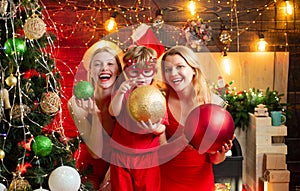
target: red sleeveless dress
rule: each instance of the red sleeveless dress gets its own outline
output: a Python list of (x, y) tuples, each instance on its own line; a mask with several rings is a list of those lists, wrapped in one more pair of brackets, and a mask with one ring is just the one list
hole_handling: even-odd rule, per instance
[[(201, 154), (190, 145), (184, 147), (182, 151), (170, 160), (161, 165), (161, 191), (214, 191), (214, 177), (213, 173), (212, 164), (209, 160), (209, 157), (207, 153)], [(183, 130), (183, 126), (178, 123), (168, 108), (169, 125), (166, 125), (166, 134), (168, 140), (174, 139), (182, 135)]]

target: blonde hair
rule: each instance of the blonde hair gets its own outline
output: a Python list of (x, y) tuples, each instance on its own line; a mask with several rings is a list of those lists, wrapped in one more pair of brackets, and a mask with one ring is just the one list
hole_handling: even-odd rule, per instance
[[(204, 73), (203, 72), (202, 66), (197, 55), (190, 48), (183, 46), (175, 46), (170, 49), (166, 51), (162, 57), (161, 65), (162, 73), (163, 80), (166, 81), (164, 72), (164, 62), (168, 56), (178, 55), (182, 57), (186, 62), (195, 72), (195, 74), (192, 80), (192, 84), (193, 84), (197, 99), (197, 100), (199, 104), (206, 103), (210, 103), (211, 101), (211, 92)], [(166, 84), (165, 84), (168, 89), (171, 88)]]

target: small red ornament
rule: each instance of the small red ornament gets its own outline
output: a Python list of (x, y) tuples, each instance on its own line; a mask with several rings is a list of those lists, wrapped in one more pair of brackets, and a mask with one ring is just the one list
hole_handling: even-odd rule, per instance
[(234, 121), (230, 113), (219, 105), (211, 104), (205, 104), (195, 108), (189, 115), (186, 120), (184, 132), (188, 140), (190, 140), (190, 144), (194, 146), (198, 150), (200, 154), (207, 152), (215, 152), (221, 149), (223, 145), (233, 138), (234, 130), (235, 126)]
[(38, 77), (39, 75), (38, 71), (34, 69), (29, 69), (31, 70), (26, 71), (24, 74), (23, 78), (28, 79), (32, 78), (33, 77)]
[(16, 34), (18, 38), (23, 38), (25, 35), (23, 28), (19, 28), (16, 30)]

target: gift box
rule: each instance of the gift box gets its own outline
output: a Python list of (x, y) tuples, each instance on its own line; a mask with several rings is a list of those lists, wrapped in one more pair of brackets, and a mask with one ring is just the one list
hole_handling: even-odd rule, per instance
[(286, 183), (290, 182), (290, 171), (288, 170), (266, 170), (264, 173), (264, 179), (268, 181), (268, 182), (275, 183)]
[(265, 170), (274, 169), (287, 169), (286, 160), (286, 155), (284, 154), (275, 154), (265, 153), (264, 155), (263, 166), (264, 166), (263, 173)]
[(260, 178), (259, 181), (259, 191), (289, 191), (289, 183), (287, 182), (269, 182), (265, 179), (264, 178)]

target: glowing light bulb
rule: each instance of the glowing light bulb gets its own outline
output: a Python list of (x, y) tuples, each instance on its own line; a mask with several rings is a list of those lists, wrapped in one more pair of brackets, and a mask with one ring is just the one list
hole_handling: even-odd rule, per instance
[(266, 51), (266, 47), (268, 43), (266, 42), (264, 38), (264, 34), (260, 33), (259, 36), (259, 41), (257, 45), (258, 51), (262, 52)]
[(111, 32), (117, 29), (117, 24), (115, 19), (117, 15), (117, 12), (113, 12), (111, 15), (111, 17), (107, 20), (105, 21), (104, 26), (105, 30), (109, 32)]
[(223, 67), (223, 71), (226, 73), (224, 74), (230, 75), (231, 73), (231, 66), (230, 61), (227, 55), (227, 53), (223, 55), (223, 59), (222, 61)]
[(190, 0), (188, 6), (189, 10), (193, 16), (194, 14), (195, 16), (196, 4), (193, 0), (192, 0)]
[(292, 15), (293, 11), (293, 7), (288, 0), (285, 0), (286, 6), (286, 14), (291, 15)]
[(258, 49), (260, 52), (264, 52), (266, 50), (267, 42), (263, 39), (265, 38), (260, 38), (258, 44)]

